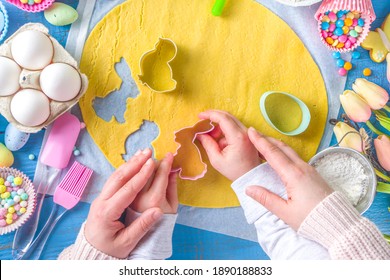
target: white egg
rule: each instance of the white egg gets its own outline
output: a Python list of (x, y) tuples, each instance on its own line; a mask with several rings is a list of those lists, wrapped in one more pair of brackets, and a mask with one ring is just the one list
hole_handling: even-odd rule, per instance
[(31, 89), (25, 89), (18, 92), (13, 98), (11, 102), (10, 109), (13, 116), (19, 123), (25, 126), (30, 126), (32, 127), (40, 125), (45, 122), (48, 118), (50, 114), (50, 102), (43, 92), (37, 90)]
[(19, 130), (13, 125), (9, 123), (5, 130), (4, 141), (7, 148), (11, 151), (16, 151), (22, 148), (27, 142), (29, 138), (30, 134)]
[(41, 73), (40, 78), (40, 85), (43, 92), (50, 98), (57, 101), (63, 102), (68, 101), (72, 99), (77, 96), (80, 91), (81, 87), (81, 78), (79, 73), (76, 69), (69, 65), (64, 63), (53, 63), (45, 68)]
[(11, 52), (14, 59), (20, 66), (29, 70), (37, 70), (42, 69), (49, 64), (52, 60), (54, 51), (52, 42), (48, 36), (43, 33), (39, 31), (33, 30), (28, 30), (22, 32), (15, 36), (11, 43)]
[(0, 96), (7, 96), (13, 94), (17, 91), (18, 91), (20, 87), (19, 83), (19, 79), (21, 71), (20, 67), (12, 60), (6, 57), (4, 57), (0, 56)]

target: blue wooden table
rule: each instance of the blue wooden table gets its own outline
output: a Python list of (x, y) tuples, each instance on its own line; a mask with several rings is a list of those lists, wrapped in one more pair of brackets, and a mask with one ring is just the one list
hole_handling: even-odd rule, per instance
[[(173, 254), (172, 259), (264, 259), (268, 258), (256, 242), (250, 241), (187, 226), (177, 224), (174, 231), (173, 242)], [(79, 203), (72, 212), (65, 215), (61, 222), (57, 225), (48, 241), (41, 257), (43, 259), (55, 259), (62, 250), (73, 243), (82, 223), (86, 218), (91, 204), (85, 203)], [(27, 22), (40, 22), (49, 28), (49, 32), (65, 47), (69, 26), (57, 27), (50, 25), (44, 18), (42, 13), (33, 14), (24, 12), (2, 0), (8, 11), (10, 23), (7, 37)], [(31, 135), (27, 145), (18, 151), (14, 152), (15, 162), (13, 166), (27, 174), (30, 178), (34, 177), (36, 162), (28, 159), (29, 154), (34, 154), (37, 158), (42, 142), (44, 131)], [(353, 81), (358, 77), (362, 77), (361, 70), (369, 66), (373, 71), (372, 81), (379, 83), (388, 90), (389, 84), (383, 79), (386, 65), (373, 63), (368, 57), (368, 52), (359, 47), (362, 57), (357, 61), (352, 61), (356, 68), (350, 72), (346, 84), (346, 88), (350, 89)], [(390, 195), (378, 193), (372, 206), (364, 215), (373, 221), (383, 233), (390, 234), (390, 214), (388, 210), (390, 203)], [(0, 260), (12, 259), (11, 250), (14, 232), (0, 237)], [(378, 27), (390, 10), (390, 1), (373, 0), (377, 19), (372, 26)], [(52, 206), (51, 197), (46, 197), (41, 220), (48, 216)], [(0, 141), (4, 144), (4, 131), (8, 122), (0, 115)], [(77, 0), (61, 0), (75, 7), (79, 4)]]

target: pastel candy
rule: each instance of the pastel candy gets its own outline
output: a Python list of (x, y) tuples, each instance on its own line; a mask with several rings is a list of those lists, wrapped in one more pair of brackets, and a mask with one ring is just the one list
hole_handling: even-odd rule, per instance
[(345, 35), (341, 35), (339, 38), (339, 42), (344, 43), (347, 41), (348, 37), (348, 36), (344, 34)]
[(49, 8), (44, 11), (44, 16), (47, 21), (53, 25), (58, 26), (63, 26), (71, 24), (77, 20), (78, 18), (78, 14), (76, 10), (72, 7), (63, 3), (58, 2), (54, 2)]
[(12, 153), (4, 144), (0, 143), (0, 167), (9, 167), (12, 165), (14, 161), (14, 157)]

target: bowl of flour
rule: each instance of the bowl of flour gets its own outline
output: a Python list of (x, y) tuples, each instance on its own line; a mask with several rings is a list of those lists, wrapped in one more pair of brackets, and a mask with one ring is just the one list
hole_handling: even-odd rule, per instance
[(374, 169), (370, 161), (363, 155), (357, 151), (349, 148), (339, 147), (331, 147), (320, 152), (313, 157), (309, 162), (325, 180), (331, 188), (344, 194), (355, 208), (362, 214), (370, 207), (375, 197), (377, 181)]

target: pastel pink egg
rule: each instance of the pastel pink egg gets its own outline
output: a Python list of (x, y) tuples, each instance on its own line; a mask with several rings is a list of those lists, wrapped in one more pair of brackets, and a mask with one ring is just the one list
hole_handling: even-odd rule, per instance
[(355, 37), (349, 36), (348, 39), (352, 44), (355, 44), (357, 40)]
[(336, 29), (336, 25), (333, 23), (331, 23), (329, 27), (329, 31), (332, 32)]
[(335, 21), (337, 20), (337, 16), (334, 12), (330, 12), (328, 15), (329, 19), (334, 22)]
[(322, 31), (322, 34), (323, 38), (327, 38), (328, 36), (328, 32), (324, 31)]
[(338, 75), (345, 76), (346, 75), (348, 71), (346, 69), (342, 68), (340, 68), (338, 72), (340, 74)]
[(343, 35), (339, 37), (339, 42), (344, 43), (347, 41), (348, 37), (347, 35)]
[(345, 42), (345, 48), (349, 49), (352, 45), (351, 40), (350, 42), (349, 40)]

